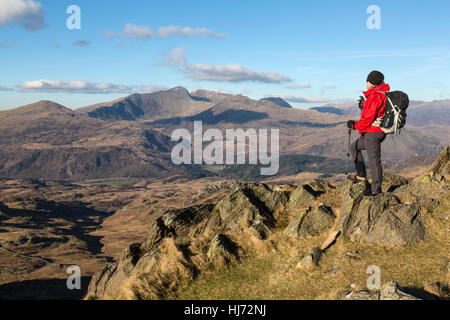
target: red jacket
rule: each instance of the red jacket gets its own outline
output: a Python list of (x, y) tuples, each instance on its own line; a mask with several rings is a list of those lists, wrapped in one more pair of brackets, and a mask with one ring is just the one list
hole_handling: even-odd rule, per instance
[(361, 120), (355, 123), (354, 129), (359, 131), (360, 134), (366, 133), (377, 132), (383, 132), (380, 127), (371, 126), (376, 119), (381, 117), (384, 113), (386, 101), (386, 95), (378, 91), (383, 91), (387, 92), (390, 91), (390, 86), (387, 84), (383, 84), (364, 92), (363, 92), (366, 98), (361, 115)]

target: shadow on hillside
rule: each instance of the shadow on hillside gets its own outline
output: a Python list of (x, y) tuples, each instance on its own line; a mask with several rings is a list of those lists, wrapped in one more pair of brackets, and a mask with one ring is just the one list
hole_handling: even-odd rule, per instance
[(90, 208), (83, 202), (60, 203), (39, 199), (32, 199), (35, 210), (25, 209), (17, 209), (5, 207), (1, 209), (6, 215), (12, 218), (23, 218), (16, 222), (2, 222), (4, 227), (22, 228), (32, 230), (41, 230), (47, 227), (57, 229), (59, 235), (64, 236), (73, 236), (86, 243), (87, 249), (93, 254), (100, 254), (103, 246), (100, 236), (93, 236), (90, 233), (96, 230), (111, 213), (100, 211)]
[(221, 122), (225, 122), (235, 124), (243, 124), (251, 121), (255, 121), (264, 119), (268, 118), (268, 114), (266, 113), (247, 110), (227, 110), (223, 112), (218, 114), (214, 114), (211, 110), (207, 110), (197, 115), (189, 117), (177, 117), (173, 118), (156, 120), (148, 123), (155, 126), (179, 125), (183, 122), (202, 121), (204, 125), (215, 125)]
[(67, 279), (53, 279), (31, 280), (9, 283), (0, 285), (0, 300), (78, 300), (83, 299), (86, 294), (91, 277), (81, 277), (81, 289), (68, 290), (66, 283)]
[(424, 300), (437, 300), (441, 299), (441, 298), (424, 290), (420, 288), (410, 287), (402, 287), (405, 291), (407, 293)]

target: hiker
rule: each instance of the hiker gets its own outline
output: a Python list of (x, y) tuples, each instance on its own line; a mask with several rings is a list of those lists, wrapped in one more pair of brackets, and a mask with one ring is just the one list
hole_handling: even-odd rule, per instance
[(365, 101), (362, 107), (361, 119), (359, 121), (349, 120), (347, 124), (350, 129), (358, 130), (361, 136), (351, 145), (351, 152), (356, 168), (356, 174), (352, 177), (357, 180), (367, 180), (367, 175), (362, 150), (366, 150), (370, 167), (372, 179), (371, 190), (372, 195), (377, 195), (381, 193), (382, 174), (381, 155), (381, 144), (387, 136), (379, 126), (374, 126), (375, 121), (383, 116), (386, 103), (386, 94), (379, 91), (387, 92), (390, 90), (390, 86), (384, 82), (384, 75), (378, 71), (372, 71), (367, 78), (367, 87), (368, 91), (363, 92)]

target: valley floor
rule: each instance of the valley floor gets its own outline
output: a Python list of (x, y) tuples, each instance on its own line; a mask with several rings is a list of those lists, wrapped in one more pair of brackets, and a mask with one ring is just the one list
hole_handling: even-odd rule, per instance
[[(145, 241), (149, 225), (165, 211), (198, 201), (205, 202), (217, 200), (218, 195), (211, 192), (210, 188), (219, 188), (221, 182), (204, 179), (189, 181), (177, 177), (165, 180), (139, 179), (122, 179), (94, 180), (65, 183), (24, 180), (0, 180), (0, 299), (80, 299), (84, 297), (92, 275), (107, 263), (118, 259), (123, 249), (133, 243)], [(302, 239), (287, 239), (279, 229), (270, 237), (271, 247), (276, 249), (242, 258), (241, 263), (224, 268), (221, 272), (204, 272), (192, 283), (188, 283), (166, 298), (173, 299), (334, 299), (351, 286), (364, 288), (368, 277), (367, 266), (378, 265), (382, 271), (382, 280), (394, 280), (411, 288), (421, 288), (428, 283), (449, 280), (447, 266), (450, 251), (448, 207), (442, 207), (427, 217), (426, 222), (429, 238), (415, 246), (388, 248), (353, 243), (344, 239), (329, 249), (316, 270), (309, 272), (295, 268), (299, 258), (314, 246), (319, 246), (327, 236)], [(66, 281), (69, 276), (66, 272), (69, 265), (78, 265), (81, 270), (81, 290), (67, 290)], [(298, 183), (316, 178), (316, 174), (304, 173), (297, 176), (285, 177), (269, 180), (268, 183)], [(423, 166), (422, 170), (408, 171), (409, 178), (425, 171)], [(343, 177), (335, 176), (331, 178), (338, 186)], [(342, 199), (333, 199), (337, 203)]]

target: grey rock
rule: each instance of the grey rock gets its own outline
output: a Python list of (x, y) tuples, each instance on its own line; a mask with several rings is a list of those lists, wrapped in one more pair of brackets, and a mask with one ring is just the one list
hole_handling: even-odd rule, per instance
[(164, 222), (162, 218), (157, 218), (154, 223), (152, 223), (150, 227), (149, 234), (146, 240), (141, 246), (141, 250), (142, 252), (146, 252), (153, 249), (163, 238), (169, 234), (169, 231)]
[(306, 184), (303, 184), (297, 187), (290, 195), (285, 211), (288, 213), (297, 211), (303, 209), (312, 205), (317, 198), (317, 197), (334, 188), (330, 184), (323, 180), (319, 179), (315, 179)]
[(294, 218), (292, 222), (288, 225), (284, 231), (284, 234), (290, 237), (296, 237), (317, 236), (321, 234), (333, 226), (335, 219), (335, 217), (330, 208), (322, 204), (315, 208), (310, 207), (299, 214)]
[(213, 217), (208, 223), (208, 228), (220, 227), (228, 230), (233, 229), (239, 226), (246, 228), (251, 227), (257, 221), (263, 222), (266, 227), (271, 228), (275, 225), (274, 213), (283, 207), (289, 199), (284, 191), (278, 191), (267, 185), (254, 183), (252, 184), (244, 184), (239, 187), (229, 195), (217, 203)]
[(212, 204), (203, 204), (196, 206), (192, 206), (180, 209), (170, 210), (164, 213), (161, 218), (166, 228), (171, 232), (177, 236), (186, 236), (189, 232), (191, 227), (197, 225), (202, 221), (211, 215), (214, 205)]
[[(357, 241), (375, 243), (385, 246), (392, 246), (413, 244), (425, 239), (426, 234), (419, 205), (415, 203), (410, 203), (402, 204), (398, 198), (390, 193), (384, 194), (374, 197), (360, 196), (364, 194), (360, 187), (358, 192), (354, 192), (352, 186), (348, 195), (344, 195), (343, 206), (338, 224), (344, 236), (348, 237), (351, 241), (358, 242)], [(359, 197), (352, 197), (352, 192)]]
[(342, 231), (347, 228), (347, 225), (352, 217), (352, 213), (356, 210), (363, 197), (371, 193), (370, 186), (367, 181), (361, 181), (355, 182), (351, 180), (346, 180), (346, 191), (343, 197), (340, 216), (338, 223), (338, 230)]
[(208, 246), (208, 250), (207, 255), (209, 261), (215, 261), (221, 256), (227, 263), (231, 261), (233, 257), (236, 258), (237, 256), (237, 245), (227, 236), (223, 234), (219, 234), (214, 237)]
[(421, 300), (420, 298), (413, 295), (407, 292), (407, 290), (398, 285), (396, 282), (391, 281), (383, 285), (379, 291), (370, 291), (366, 290), (358, 291), (353, 291), (346, 295), (344, 299), (347, 300)]
[(429, 178), (431, 181), (444, 182), (450, 182), (450, 146), (447, 146), (441, 153), (439, 157), (433, 164), (430, 169)]
[(391, 192), (402, 186), (407, 185), (408, 185), (408, 180), (405, 178), (401, 176), (392, 174), (384, 174), (383, 177), (382, 188), (382, 192), (387, 193), (387, 192)]
[(346, 300), (379, 300), (380, 298), (380, 294), (379, 292), (375, 292), (364, 290), (362, 291), (352, 291), (343, 298)]
[(413, 203), (414, 204), (403, 204), (394, 206), (383, 212), (373, 224), (371, 224), (371, 228), (363, 239), (363, 241), (372, 242), (387, 246), (406, 245), (414, 244), (425, 239), (426, 234), (424, 225), (423, 225), (421, 213), (418, 205)]
[(391, 281), (383, 285), (380, 291), (380, 300), (421, 300), (421, 299), (410, 294), (406, 292), (406, 290), (400, 286), (395, 282)]

